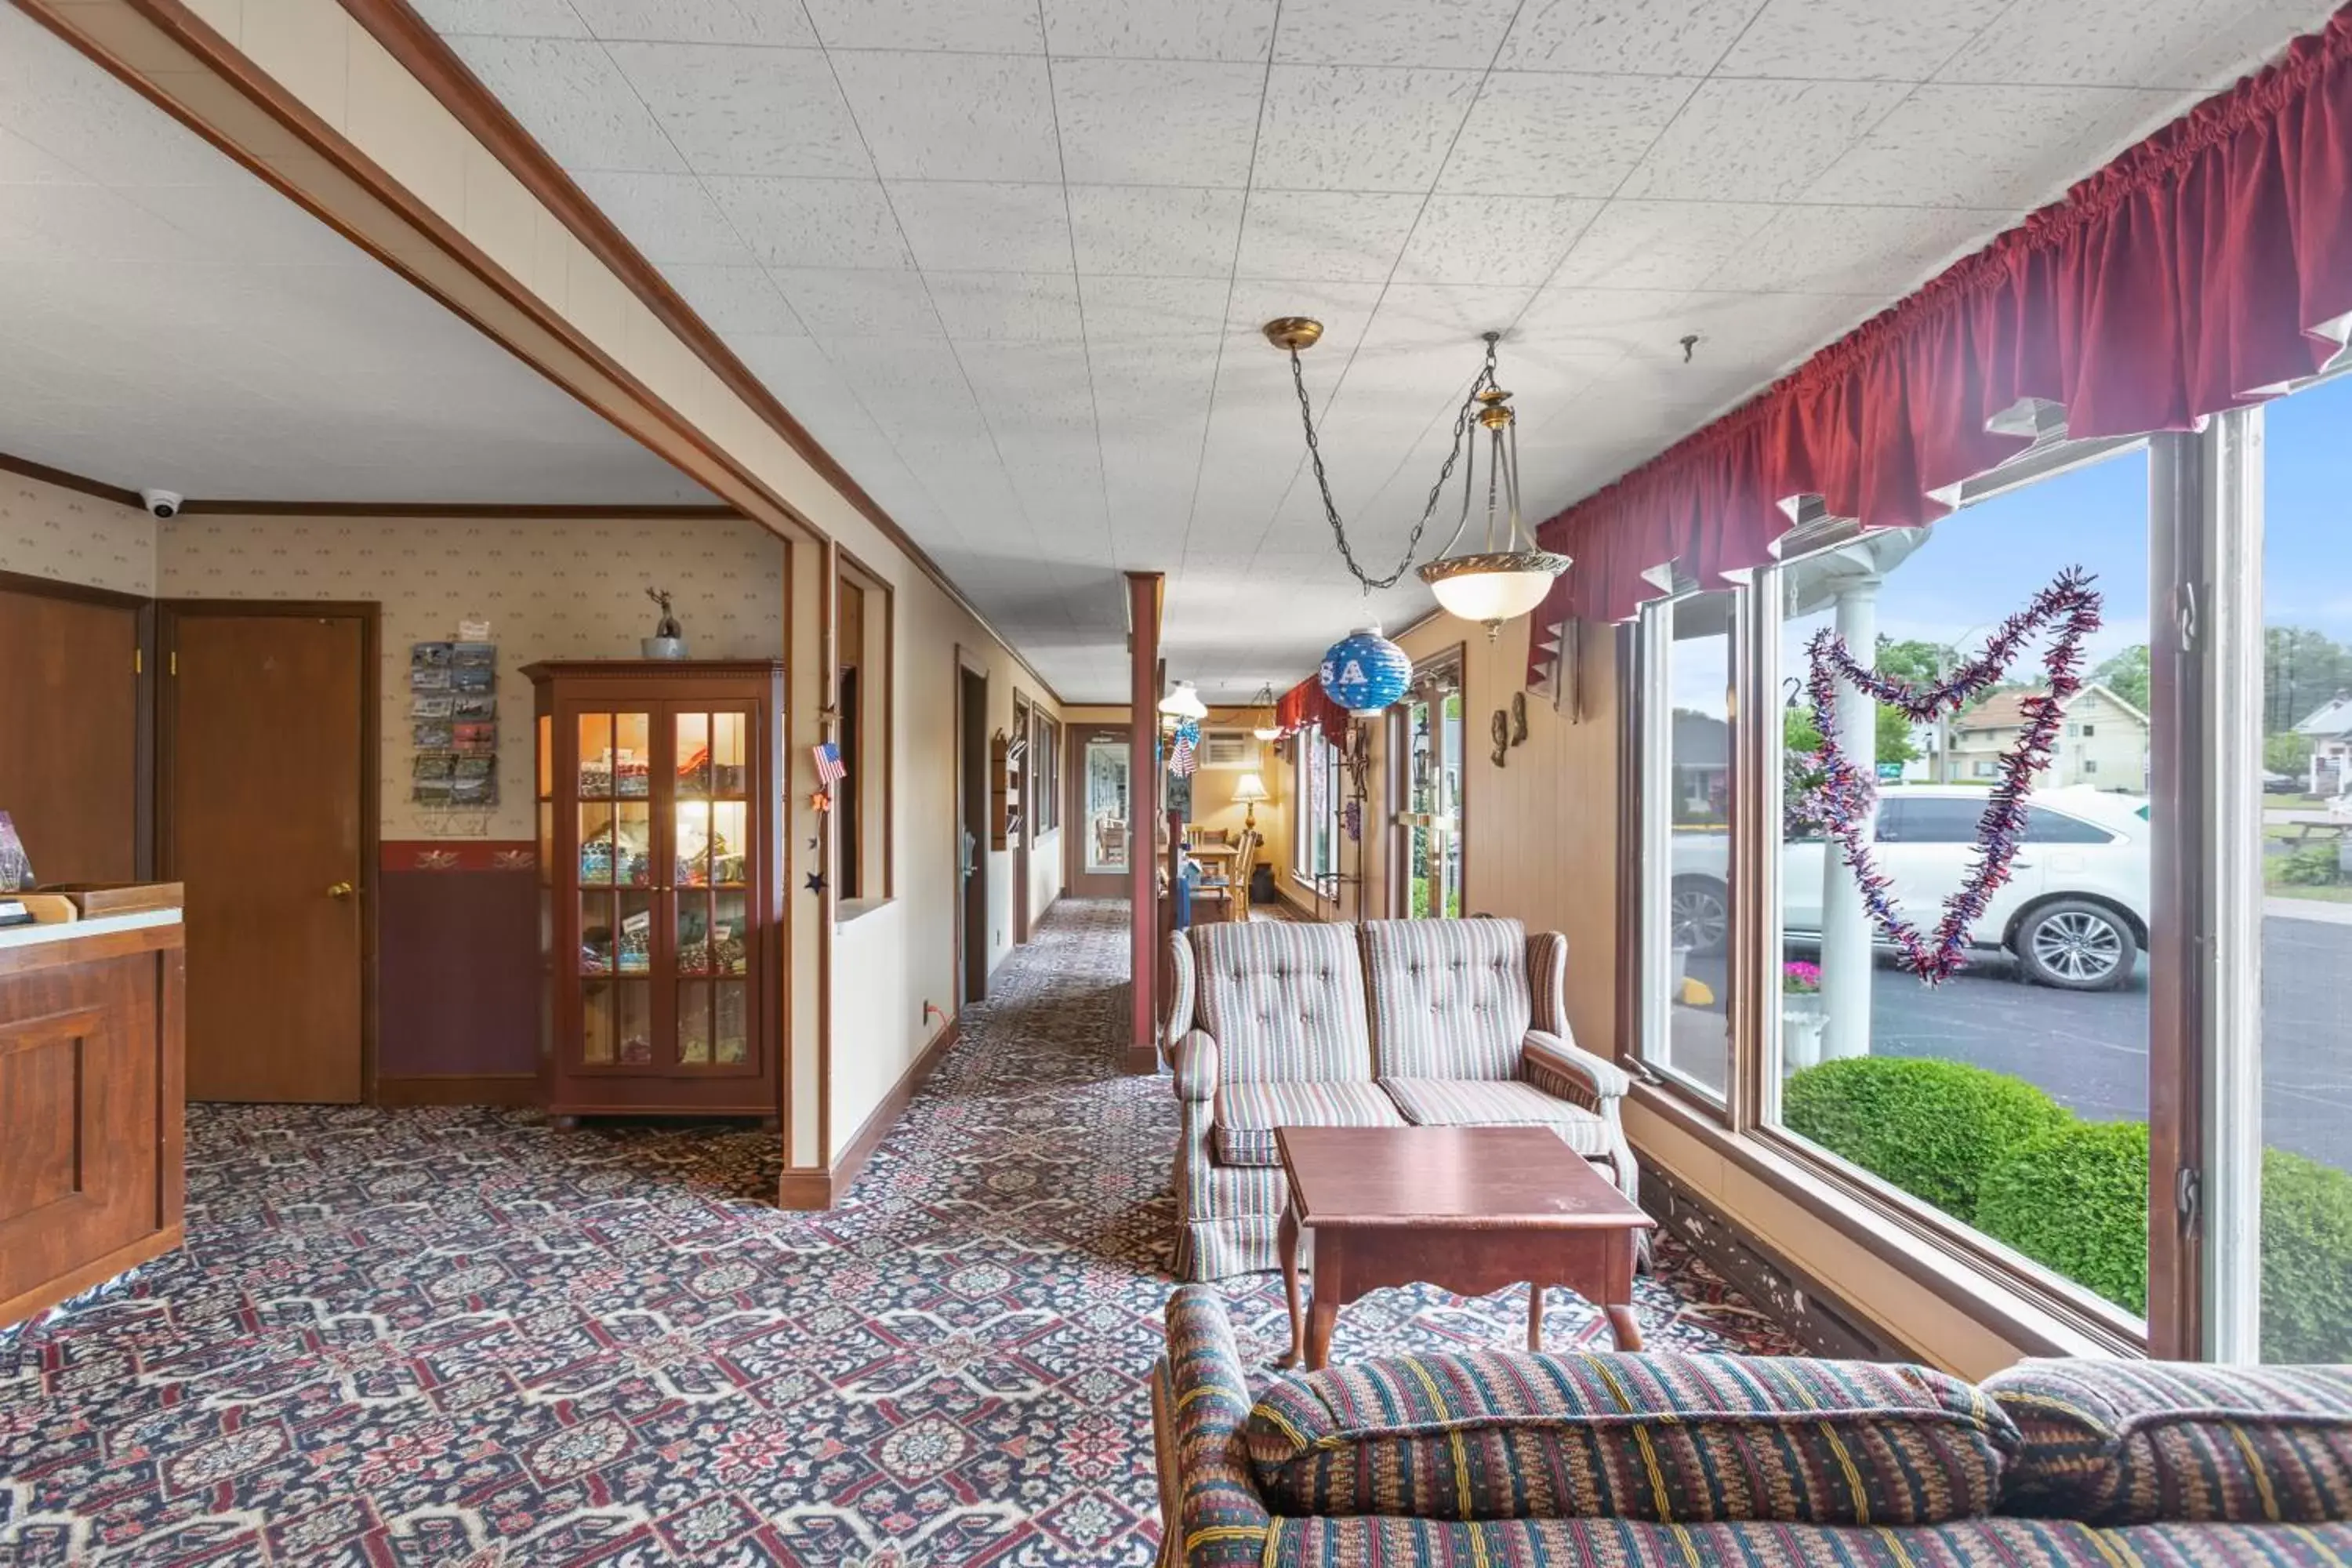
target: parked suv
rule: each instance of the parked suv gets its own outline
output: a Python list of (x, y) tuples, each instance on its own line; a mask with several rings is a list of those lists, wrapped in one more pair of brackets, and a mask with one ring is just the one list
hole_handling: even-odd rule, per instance
[[(2027, 828), (2008, 884), (1997, 891), (1969, 933), (1972, 945), (2012, 953), (2024, 974), (2048, 985), (2074, 990), (2105, 990), (2126, 984), (2146, 938), (2151, 898), (2149, 823), (2145, 798), (2072, 787), (2037, 793), (2029, 802)], [(1923, 930), (1933, 927), (1942, 900), (1958, 891), (1976, 855), (1976, 829), (1988, 798), (1983, 788), (1915, 784), (1887, 788), (1881, 793), (1874, 843), (1876, 858), (1896, 900)], [(1673, 944), (1702, 956), (1722, 952), (1728, 935), (1727, 839), (1722, 833), (1675, 829), (1673, 835), (1669, 912)], [(1819, 938), (1826, 840), (1816, 837), (1785, 842), (1780, 864), (1783, 929), (1791, 938)]]

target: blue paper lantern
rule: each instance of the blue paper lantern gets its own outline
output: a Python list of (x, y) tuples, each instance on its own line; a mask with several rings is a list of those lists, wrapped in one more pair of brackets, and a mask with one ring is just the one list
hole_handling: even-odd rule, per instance
[(1320, 666), (1319, 682), (1327, 696), (1357, 718), (1370, 717), (1388, 708), (1406, 692), (1411, 679), (1411, 660), (1404, 651), (1374, 626), (1357, 630), (1327, 650)]

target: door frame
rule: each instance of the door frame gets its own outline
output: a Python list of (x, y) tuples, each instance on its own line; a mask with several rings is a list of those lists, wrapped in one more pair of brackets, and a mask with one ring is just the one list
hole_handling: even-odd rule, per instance
[(159, 663), (158, 601), (140, 595), (0, 569), (0, 591), (134, 611), (138, 662), (135, 675), (133, 770), (134, 815), (133, 874), (136, 880), (153, 881), (158, 859), (157, 799), (157, 674)]
[[(1076, 898), (1131, 901), (1131, 867), (1110, 872), (1088, 873), (1087, 856), (1090, 825), (1087, 816), (1087, 747), (1097, 739), (1131, 749), (1131, 737), (1125, 724), (1114, 722), (1074, 722), (1066, 719), (1063, 723), (1063, 843), (1065, 894)], [(1130, 760), (1129, 792), (1134, 788), (1132, 763)], [(1067, 830), (1072, 824), (1079, 825), (1076, 832)], [(1105, 882), (1116, 882), (1116, 887), (1104, 888)]]
[[(964, 1005), (986, 1000), (988, 973), (983, 970), (976, 994), (970, 994), (967, 918), (969, 895), (961, 871), (962, 839), (971, 805), (968, 797), (965, 748), (968, 710), (965, 696), (966, 677), (977, 677), (982, 688), (982, 790), (985, 795), (988, 744), (986, 724), (990, 670), (984, 659), (960, 643), (954, 647), (951, 669), (953, 725), (950, 751), (954, 803), (950, 838), (950, 865), (954, 871), (953, 970), (949, 995), (957, 999), (959, 1017)], [(984, 810), (974, 848), (974, 877), (982, 883), (982, 938), (985, 942), (987, 857), (992, 853)]]
[[(156, 640), (168, 669), (175, 659), (181, 620), (212, 617), (355, 618), (361, 623), (360, 808), (359, 893), (361, 922), (360, 982), (361, 1104), (378, 1104), (378, 886), (381, 876), (381, 705), (380, 604), (375, 601), (321, 601), (264, 599), (163, 599), (155, 601)], [(152, 866), (160, 872), (173, 849), (172, 790), (177, 734), (176, 685), (165, 680), (154, 702), (152, 810), (154, 821)]]

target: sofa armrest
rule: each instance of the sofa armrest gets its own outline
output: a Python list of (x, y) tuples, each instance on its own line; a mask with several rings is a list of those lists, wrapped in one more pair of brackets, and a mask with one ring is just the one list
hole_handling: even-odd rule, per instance
[(1186, 1032), (1173, 1044), (1174, 1089), (1181, 1101), (1204, 1103), (1213, 1100), (1219, 1079), (1219, 1052), (1214, 1038), (1197, 1029)]
[(1521, 1078), (1545, 1092), (1595, 1109), (1629, 1092), (1631, 1077), (1617, 1066), (1548, 1031), (1530, 1029), (1522, 1040)]
[(1255, 1568), (1263, 1560), (1271, 1520), (1250, 1468), (1244, 1432), (1253, 1404), (1223, 1301), (1211, 1288), (1194, 1285), (1179, 1288), (1166, 1308), (1167, 1351), (1153, 1378), (1154, 1447), (1162, 1469), (1163, 1527), (1176, 1549), (1162, 1559), (1190, 1568)]
[(1187, 933), (1180, 930), (1170, 934), (1172, 981), (1169, 1012), (1162, 1029), (1161, 1050), (1172, 1059), (1180, 1039), (1193, 1027), (1197, 991), (1194, 956)]

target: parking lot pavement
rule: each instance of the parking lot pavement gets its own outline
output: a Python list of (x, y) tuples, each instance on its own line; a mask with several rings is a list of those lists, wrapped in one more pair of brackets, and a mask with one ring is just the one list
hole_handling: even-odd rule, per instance
[[(1873, 979), (1873, 1049), (1879, 1054), (1940, 1058), (1969, 1062), (2032, 1080), (2086, 1120), (2142, 1119), (2147, 1115), (2148, 997), (2145, 957), (2126, 987), (2109, 992), (2069, 992), (2023, 982), (2006, 956), (1983, 956), (1939, 988), (1927, 988), (1882, 957)], [(2329, 917), (2344, 906), (2320, 906), (2329, 916), (2306, 919), (2305, 910), (2277, 912), (2273, 900), (2263, 931), (2264, 1142), (2352, 1171), (2352, 922)], [(1688, 972), (1721, 994), (1725, 969), (1720, 960), (1693, 961)]]

